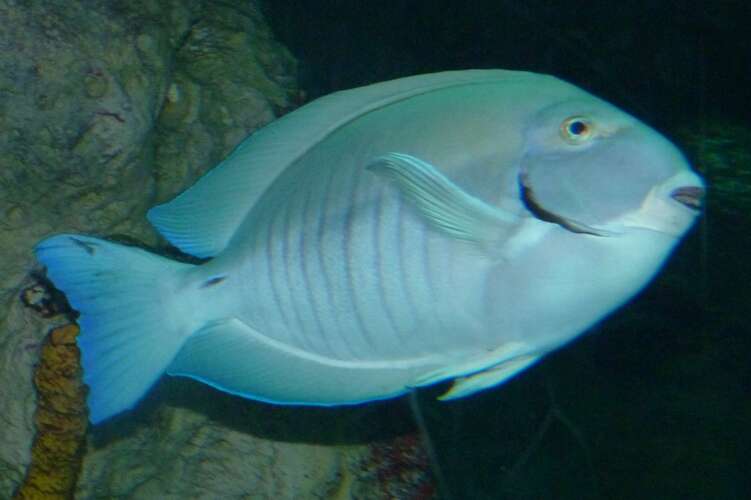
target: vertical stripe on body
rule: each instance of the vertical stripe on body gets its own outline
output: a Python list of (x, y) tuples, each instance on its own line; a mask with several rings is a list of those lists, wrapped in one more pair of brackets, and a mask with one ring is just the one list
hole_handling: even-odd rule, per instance
[(328, 188), (332, 177), (330, 169), (328, 177), (323, 183), (323, 194), (306, 188), (303, 195), (304, 199), (300, 212), (297, 246), (297, 258), (301, 265), (302, 283), (304, 294), (299, 300), (305, 301), (311, 312), (314, 323), (305, 325), (305, 334), (307, 339), (315, 345), (317, 352), (324, 352), (330, 355), (339, 356), (348, 352), (339, 348), (331, 342), (331, 326), (324, 321), (331, 295), (328, 279), (321, 266), (320, 253), (320, 236), (325, 229), (326, 221), (323, 215), (328, 199)]
[(414, 213), (411, 205), (405, 203), (400, 220), (400, 232), (403, 236), (400, 241), (400, 250), (404, 263), (405, 274), (403, 285), (413, 304), (414, 310), (419, 322), (415, 328), (420, 330), (411, 333), (418, 339), (418, 347), (422, 353), (434, 350), (436, 331), (439, 325), (439, 317), (444, 313), (438, 301), (438, 295), (434, 285), (434, 273), (445, 272), (431, 266), (430, 229), (421, 221), (420, 216)]
[(363, 210), (364, 206), (359, 204), (358, 196), (359, 192), (358, 187), (359, 176), (350, 174), (352, 179), (348, 191), (351, 196), (343, 220), (341, 239), (346, 287), (346, 295), (350, 301), (352, 315), (355, 321), (350, 334), (358, 336), (361, 341), (360, 345), (366, 349), (362, 354), (376, 347), (373, 330), (373, 325), (369, 324), (374, 318), (368, 314), (368, 308), (373, 304), (367, 304), (366, 301), (373, 300), (369, 296), (371, 291), (368, 287), (367, 278), (368, 268), (372, 267), (372, 248), (368, 249), (366, 243), (360, 233), (367, 225), (366, 212)]
[(331, 349), (331, 355), (344, 359), (350, 359), (354, 357), (355, 351), (351, 344), (348, 334), (349, 328), (343, 324), (345, 320), (339, 312), (340, 295), (335, 292), (336, 277), (332, 276), (331, 261), (327, 258), (326, 243), (331, 236), (329, 232), (334, 228), (337, 220), (333, 206), (336, 202), (335, 191), (337, 187), (335, 171), (327, 168), (327, 177), (323, 183), (322, 192), (317, 193), (318, 209), (311, 211), (308, 227), (315, 228), (315, 243), (307, 257), (316, 259), (309, 267), (316, 269), (318, 277), (316, 281), (318, 293), (321, 299), (317, 304), (320, 311), (319, 317), (322, 318), (322, 329), (321, 334), (326, 336), (328, 340), (327, 344)]
[[(268, 321), (273, 317), (279, 318), (284, 330), (288, 336), (292, 333), (293, 325), (290, 318), (285, 294), (284, 298), (281, 291), (283, 286), (275, 272), (276, 267), (275, 263), (278, 259), (281, 252), (279, 242), (275, 237), (275, 223), (278, 223), (278, 213), (271, 213), (267, 224), (266, 231), (259, 231), (259, 239), (261, 234), (265, 234), (265, 257), (264, 261), (265, 265), (259, 267), (265, 268), (265, 276), (267, 283), (266, 289), (269, 291), (273, 300), (273, 308), (263, 308), (266, 317), (266, 321), (260, 321), (262, 325), (276, 324), (277, 322)], [(281, 337), (280, 340), (288, 340)], [(261, 298), (266, 301), (269, 299)]]
[(384, 194), (385, 186), (379, 184), (373, 208), (372, 223), (373, 239), (375, 284), (377, 288), (381, 307), (385, 314), (390, 332), (394, 335), (396, 343), (400, 341), (400, 333), (403, 333), (402, 328), (396, 318), (394, 309), (389, 305), (389, 295), (398, 293), (398, 289), (389, 286), (389, 277), (393, 274), (391, 270), (385, 268), (385, 264), (389, 264), (389, 257), (393, 255), (385, 245), (388, 241), (388, 234), (385, 234), (384, 228), (388, 223), (388, 209), (385, 205)]
[(311, 349), (312, 345), (307, 334), (308, 322), (303, 308), (306, 306), (305, 301), (301, 300), (301, 296), (304, 292), (302, 284), (300, 264), (297, 259), (298, 253), (295, 244), (300, 227), (293, 223), (292, 219), (299, 215), (300, 194), (293, 191), (287, 197), (282, 209), (277, 215), (281, 220), (281, 230), (276, 235), (280, 241), (281, 249), (281, 256), (274, 271), (280, 275), (285, 288), (285, 293), (289, 294), (287, 305), (290, 315), (294, 320), (290, 326), (297, 345), (307, 350)]
[(455, 294), (463, 289), (454, 279), (464, 271), (454, 261), (454, 247), (440, 234), (431, 229), (393, 187), (358, 169), (322, 169), (314, 175), (301, 175), (291, 184), (279, 188), (270, 199), (279, 200), (261, 214), (267, 225), (256, 239), (256, 248), (262, 248), (266, 255), (253, 263), (266, 269), (257, 275), (268, 283), (255, 287), (257, 294), (267, 288), (272, 297), (261, 299), (261, 316), (255, 321), (262, 330), (265, 322), (283, 330), (263, 332), (273, 337), (314, 353), (341, 359), (394, 359), (435, 352), (456, 344), (451, 326), (456, 324), (452, 319), (463, 298)]

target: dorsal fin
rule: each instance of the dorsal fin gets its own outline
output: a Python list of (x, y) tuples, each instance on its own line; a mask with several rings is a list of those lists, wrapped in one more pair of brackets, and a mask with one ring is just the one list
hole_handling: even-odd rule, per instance
[(441, 89), (461, 85), (535, 78), (541, 77), (530, 73), (500, 70), (465, 70), (414, 76), (335, 93), (316, 100), (277, 120), (245, 139), (225, 160), (208, 172), (190, 188), (169, 202), (152, 208), (147, 215), (149, 220), (167, 240), (184, 252), (200, 257), (212, 257), (223, 250), (236, 230), (263, 193), (285, 168), (334, 131), (365, 113), (414, 96)]

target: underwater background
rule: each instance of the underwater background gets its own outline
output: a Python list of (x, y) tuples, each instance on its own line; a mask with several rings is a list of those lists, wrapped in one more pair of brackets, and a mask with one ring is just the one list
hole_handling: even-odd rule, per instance
[[(48, 1), (0, 0), (0, 420), (0, 498), (327, 498), (586, 499), (607, 498), (744, 499), (751, 490), (751, 330), (748, 319), (751, 302), (751, 38), (751, 8), (744, 2), (637, 1), (633, 2), (397, 1)], [(60, 231), (96, 234), (172, 252), (145, 223), (144, 211), (189, 186), (253, 130), (309, 100), (337, 90), (413, 74), (453, 69), (498, 67), (555, 74), (625, 109), (674, 140), (708, 181), (707, 211), (655, 280), (637, 298), (582, 337), (500, 387), (454, 402), (436, 402), (441, 387), (422, 391), (413, 398), (335, 409), (277, 407), (231, 397), (185, 379), (165, 377), (136, 409), (92, 429), (87, 426), (72, 331), (61, 298), (48, 288), (30, 250), (41, 237)]]

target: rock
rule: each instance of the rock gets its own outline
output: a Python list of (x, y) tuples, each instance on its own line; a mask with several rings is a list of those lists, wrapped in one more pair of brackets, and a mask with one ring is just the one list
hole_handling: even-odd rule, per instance
[[(80, 441), (62, 436), (80, 436), (82, 429), (36, 412), (38, 400), (57, 417), (65, 412), (65, 399), (35, 395), (33, 369), (38, 364), (45, 376), (36, 382), (78, 399), (82, 394), (64, 382), (77, 369), (58, 356), (65, 373), (46, 370), (38, 356), (51, 350), (41, 344), (49, 329), (71, 322), (57, 299), (46, 287), (30, 250), (39, 239), (56, 232), (76, 232), (134, 241), (146, 246), (165, 245), (144, 219), (145, 210), (185, 188), (228, 153), (245, 135), (289, 109), (297, 97), (294, 59), (273, 38), (256, 4), (197, 0), (137, 0), (130, 2), (0, 1), (0, 201), (0, 317), (3, 321), (0, 338), (0, 497), (9, 498), (26, 477), (47, 493), (72, 487), (71, 474), (60, 469), (32, 467), (31, 445), (38, 426), (37, 443), (48, 447), (42, 458), (51, 459), (53, 449), (79, 458)], [(332, 492), (347, 496), (354, 472), (367, 450), (356, 431), (343, 439), (341, 429), (362, 421), (372, 410), (367, 408), (332, 411), (281, 409), (225, 395), (184, 379), (164, 381), (137, 409), (89, 431), (75, 497), (180, 498), (287, 498), (326, 497)], [(48, 427), (68, 431), (49, 437)], [(60, 349), (76, 348), (68, 342), (61, 342)]]

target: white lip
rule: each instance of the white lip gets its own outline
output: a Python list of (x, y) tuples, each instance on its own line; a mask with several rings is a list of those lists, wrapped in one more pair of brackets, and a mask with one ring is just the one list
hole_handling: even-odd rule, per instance
[(622, 226), (652, 230), (678, 237), (685, 232), (700, 212), (674, 197), (674, 193), (689, 189), (696, 188), (703, 191), (704, 184), (699, 176), (690, 171), (683, 171), (651, 189), (641, 205), (636, 211), (626, 214), (618, 221)]

